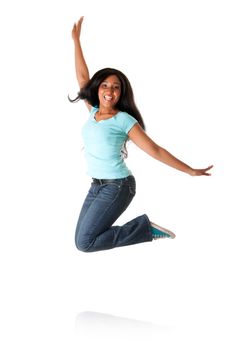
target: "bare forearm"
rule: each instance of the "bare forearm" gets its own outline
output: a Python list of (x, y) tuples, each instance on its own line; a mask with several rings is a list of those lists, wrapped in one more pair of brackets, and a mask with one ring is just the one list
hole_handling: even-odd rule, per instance
[(128, 133), (129, 138), (140, 148), (149, 155), (154, 158), (164, 163), (169, 166), (186, 173), (192, 176), (199, 176), (203, 175), (210, 176), (209, 170), (214, 166), (208, 166), (207, 168), (197, 169), (192, 168), (174, 156), (165, 149), (156, 144), (143, 130), (137, 122)]
[(192, 174), (193, 169), (189, 166), (174, 156), (165, 149), (161, 147), (158, 147), (156, 153), (155, 151), (153, 157), (167, 165), (172, 167), (176, 169), (189, 174), (189, 175), (193, 175)]
[(76, 76), (80, 86), (81, 88), (83, 84), (89, 80), (89, 73), (87, 65), (85, 60), (83, 54), (80, 42), (79, 40), (75, 40), (74, 42), (75, 48), (75, 62)]
[(72, 31), (72, 37), (74, 41), (75, 51), (75, 62), (76, 76), (80, 87), (81, 89), (84, 85), (89, 79), (89, 73), (87, 65), (83, 55), (82, 49), (80, 41), (81, 28), (83, 20), (82, 16), (78, 21), (78, 22), (74, 24)]
[(178, 159), (170, 153), (165, 149), (161, 147), (152, 140), (142, 129), (137, 123), (130, 131), (129, 134), (130, 139), (140, 148), (149, 155), (154, 158), (176, 169), (187, 173), (191, 175), (192, 169), (192, 168)]

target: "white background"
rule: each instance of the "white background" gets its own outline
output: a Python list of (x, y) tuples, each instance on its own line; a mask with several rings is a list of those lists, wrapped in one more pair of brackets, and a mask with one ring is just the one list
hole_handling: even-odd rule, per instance
[[(232, 349), (232, 233), (232, 128), (229, 123), (232, 116), (232, 94), (233, 68), (232, 35), (233, 31), (231, 1), (170, 0), (134, 2), (130, 1), (59, 0), (49, 1), (1, 1), (0, 18), (1, 63), (0, 68), (1, 100), (0, 148), (1, 152), (1, 238), (0, 242), (1, 294), (1, 349), (124, 349), (210, 349), (214, 346), (219, 349)], [(78, 252), (74, 244), (74, 231), (79, 212), (90, 183), (86, 173), (80, 130), (88, 115), (83, 102), (72, 104), (68, 102), (67, 95), (76, 96), (78, 88), (75, 78), (73, 45), (71, 34), (73, 24), (81, 15), (85, 16), (82, 31), (82, 44), (91, 75), (97, 70), (109, 66), (122, 70), (132, 83), (137, 104), (144, 118), (148, 133), (156, 142), (193, 167), (205, 167), (214, 163), (212, 177), (193, 178), (157, 162), (130, 143), (128, 165), (137, 179), (137, 194), (132, 204), (118, 221), (122, 223), (146, 212), (152, 220), (175, 231), (177, 238), (90, 254)]]

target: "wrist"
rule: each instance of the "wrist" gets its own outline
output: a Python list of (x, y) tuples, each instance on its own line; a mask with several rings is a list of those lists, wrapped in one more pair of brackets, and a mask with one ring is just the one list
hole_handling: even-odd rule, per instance
[(75, 46), (80, 46), (80, 39), (78, 38), (73, 38), (73, 39)]
[(189, 167), (187, 171), (187, 174), (191, 176), (194, 176), (195, 175), (194, 170), (193, 168)]

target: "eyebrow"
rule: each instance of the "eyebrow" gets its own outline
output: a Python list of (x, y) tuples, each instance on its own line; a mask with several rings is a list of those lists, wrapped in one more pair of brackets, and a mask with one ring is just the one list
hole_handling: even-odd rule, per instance
[[(121, 83), (116, 81), (114, 82), (112, 83), (114, 84), (121, 85)], [(104, 83), (109, 83), (109, 81), (105, 80), (104, 79), (103, 83), (106, 82)]]

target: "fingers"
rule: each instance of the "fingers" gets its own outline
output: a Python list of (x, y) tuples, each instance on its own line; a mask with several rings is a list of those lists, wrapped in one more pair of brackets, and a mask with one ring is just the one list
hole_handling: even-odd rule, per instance
[(211, 169), (212, 167), (213, 169), (213, 165), (210, 166), (205, 169), (207, 171)]
[(73, 39), (78, 39), (80, 36), (81, 31), (81, 27), (83, 20), (84, 16), (83, 16), (76, 22), (78, 23), (74, 23), (72, 31), (72, 35)]
[(83, 15), (82, 17), (80, 17), (78, 21), (76, 21), (78, 22), (74, 24), (77, 26), (80, 25), (80, 27), (83, 21), (84, 17)]
[(193, 169), (192, 175), (195, 176), (211, 176), (211, 175), (208, 171), (213, 168), (213, 165), (209, 166), (207, 168), (201, 169)]
[(210, 166), (205, 169), (204, 170), (204, 175), (209, 176), (211, 176), (211, 174), (207, 172), (214, 167), (213, 166), (212, 164), (211, 166)]

